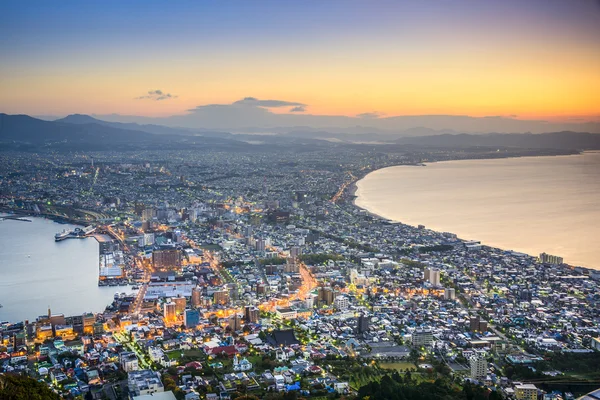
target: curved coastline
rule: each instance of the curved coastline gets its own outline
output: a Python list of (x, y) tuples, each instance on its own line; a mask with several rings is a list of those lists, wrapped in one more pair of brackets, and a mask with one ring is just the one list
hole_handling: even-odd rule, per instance
[[(351, 198), (353, 206), (374, 217), (382, 220), (395, 222), (415, 227), (419, 224), (425, 225), (427, 229), (438, 232), (450, 232), (454, 233), (462, 240), (480, 240), (484, 245), (495, 248), (507, 251), (515, 251), (535, 257), (540, 253), (531, 250), (532, 245), (524, 245), (500, 243), (496, 241), (480, 237), (477, 233), (470, 233), (455, 226), (441, 226), (431, 223), (431, 221), (416, 221), (412, 220), (408, 222), (402, 217), (395, 216), (389, 217), (383, 212), (375, 206), (366, 204), (365, 195), (360, 193), (361, 189), (361, 184), (368, 176), (383, 171), (396, 169), (401, 167), (430, 166), (434, 164), (453, 164), (457, 162), (470, 162), (474, 163), (479, 162), (488, 162), (494, 160), (508, 160), (506, 159), (464, 159), (462, 160), (452, 160), (434, 161), (419, 165), (415, 164), (408, 164), (385, 167), (371, 171), (357, 179), (349, 188), (349, 198)], [(565, 263), (572, 267), (578, 267), (590, 270), (600, 270), (600, 265), (592, 265), (588, 262), (574, 262), (570, 260), (567, 254), (565, 254)], [(562, 158), (580, 156), (587, 154), (600, 154), (598, 151), (588, 151), (577, 154), (554, 156), (542, 156), (545, 157), (558, 157)], [(541, 158), (538, 156), (517, 157), (518, 158)], [(562, 257), (564, 254), (554, 254)]]

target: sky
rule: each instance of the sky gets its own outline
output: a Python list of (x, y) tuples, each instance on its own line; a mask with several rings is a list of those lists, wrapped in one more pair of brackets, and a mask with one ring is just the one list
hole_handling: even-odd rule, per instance
[(269, 117), (290, 113), (289, 119), (303, 121), (298, 116), (344, 116), (371, 120), (395, 116), (435, 115), (484, 116), (568, 122), (600, 121), (600, 0), (408, 1), (224, 1), (8, 1), (0, 3), (0, 113), (62, 116), (74, 113), (155, 117), (184, 116), (207, 110), (224, 112), (263, 114)]

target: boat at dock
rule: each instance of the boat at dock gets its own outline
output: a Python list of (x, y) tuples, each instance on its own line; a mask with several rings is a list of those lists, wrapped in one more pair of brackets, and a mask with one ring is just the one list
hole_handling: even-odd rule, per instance
[(84, 228), (76, 228), (70, 231), (68, 230), (64, 230), (56, 234), (55, 235), (55, 240), (56, 242), (71, 238), (85, 238), (90, 235), (94, 232), (96, 228), (90, 225)]

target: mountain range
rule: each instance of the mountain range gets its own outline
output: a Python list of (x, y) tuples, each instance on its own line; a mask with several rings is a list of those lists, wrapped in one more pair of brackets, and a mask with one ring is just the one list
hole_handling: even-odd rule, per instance
[[(508, 148), (590, 150), (600, 149), (600, 134), (566, 131), (536, 134), (526, 133), (511, 133), (470, 134), (457, 132), (449, 129), (439, 130), (417, 127), (395, 134), (381, 131), (369, 132), (358, 129), (353, 133), (332, 132), (304, 126), (289, 128), (269, 128), (260, 133), (237, 133), (223, 132), (216, 130), (173, 127), (153, 124), (140, 124), (132, 122), (118, 122), (101, 120), (88, 115), (75, 114), (52, 121), (43, 120), (24, 115), (14, 115), (0, 114), (0, 142), (6, 148), (26, 148), (33, 147), (87, 149), (143, 148), (159, 145), (163, 148), (177, 148), (191, 145), (207, 147), (216, 147), (221, 146), (234, 147), (239, 150), (252, 148), (250, 144), (309, 144), (313, 146), (329, 146), (337, 144), (367, 144), (414, 145), (428, 147), (461, 148), (472, 147), (504, 147)], [(418, 135), (409, 134), (417, 131)]]

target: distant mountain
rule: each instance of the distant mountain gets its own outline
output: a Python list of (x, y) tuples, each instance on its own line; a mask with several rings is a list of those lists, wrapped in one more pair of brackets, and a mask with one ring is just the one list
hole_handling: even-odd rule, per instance
[(405, 144), (442, 147), (455, 147), (459, 148), (483, 146), (484, 147), (505, 147), (539, 149), (563, 149), (586, 150), (596, 150), (600, 149), (600, 134), (579, 132), (561, 131), (563, 132), (555, 132), (536, 134), (527, 133), (523, 134), (512, 134), (496, 133), (480, 135), (466, 134), (447, 134), (417, 137), (406, 137), (395, 140), (396, 144)]
[(87, 115), (73, 115), (54, 121), (45, 121), (25, 115), (14, 115), (0, 114), (0, 149), (5, 150), (11, 149), (28, 150), (43, 148), (66, 150), (104, 150), (167, 149), (225, 149), (235, 151), (253, 151), (250, 143), (263, 146), (282, 145), (287, 147), (295, 145), (316, 148), (327, 146), (328, 142), (307, 138), (301, 138), (267, 135), (233, 135), (229, 133), (205, 131), (200, 134), (177, 134), (178, 129), (159, 126), (106, 122)]
[(97, 123), (87, 123), (73, 124), (55, 121), (45, 121), (25, 115), (14, 115), (0, 114), (0, 141), (10, 141), (23, 142), (35, 144), (61, 141), (84, 142), (96, 142), (108, 140), (115, 143), (134, 141), (149, 137), (149, 133), (139, 131), (120, 129)]
[[(72, 114), (63, 118), (55, 120), (54, 122), (73, 124), (97, 124), (122, 129), (146, 132), (156, 134), (183, 135), (193, 135), (202, 134), (202, 132), (198, 130), (183, 128), (178, 128), (168, 127), (160, 125), (150, 124), (125, 123), (104, 121), (85, 114)], [(227, 133), (222, 133), (218, 136), (225, 136), (230, 135)]]

